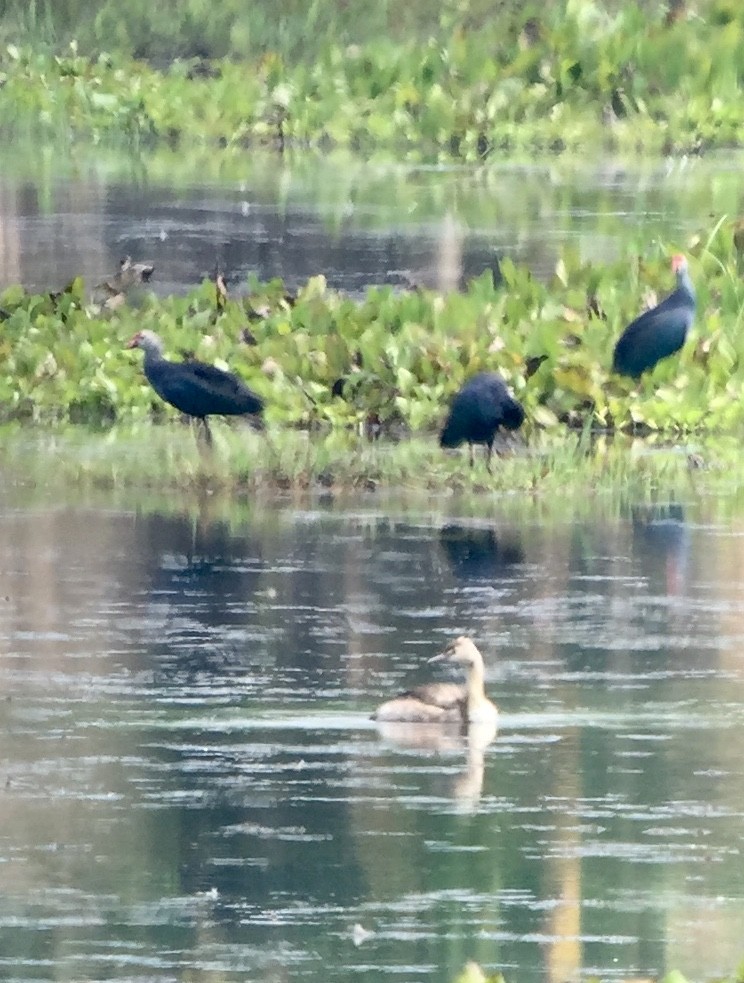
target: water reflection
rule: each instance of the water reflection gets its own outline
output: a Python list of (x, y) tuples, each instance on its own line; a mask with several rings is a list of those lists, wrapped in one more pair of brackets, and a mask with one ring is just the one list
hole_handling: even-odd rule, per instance
[(465, 810), (472, 810), (476, 808), (481, 796), (485, 772), (485, 753), (488, 746), (497, 736), (497, 721), (493, 720), (488, 722), (465, 725), (414, 723), (399, 721), (377, 721), (377, 727), (382, 740), (394, 748), (451, 755), (455, 753), (464, 758), (465, 767), (454, 775), (448, 776), (444, 786), (444, 794), (448, 795)]
[(738, 156), (732, 154), (641, 166), (608, 161), (575, 164), (551, 160), (527, 165), (508, 161), (488, 169), (384, 166), (309, 154), (280, 161), (268, 154), (252, 153), (235, 180), (206, 182), (198, 161), (190, 171), (185, 161), (112, 161), (79, 151), (66, 176), (63, 158), (48, 170), (41, 155), (34, 153), (18, 178), (18, 161), (11, 159), (0, 184), (0, 280), (40, 290), (59, 288), (80, 273), (89, 285), (101, 282), (126, 254), (155, 264), (152, 288), (163, 294), (180, 293), (206, 277), (219, 265), (238, 284), (251, 272), (263, 280), (281, 276), (292, 288), (321, 272), (338, 288), (356, 294), (372, 284), (423, 284), (445, 290), (460, 285), (487, 269), (498, 275), (499, 257), (525, 261), (538, 276), (551, 276), (559, 252), (570, 242), (585, 260), (604, 262), (647, 249), (653, 241), (680, 241), (710, 225), (710, 216), (738, 215), (744, 177)]
[[(239, 670), (246, 662), (242, 633), (255, 619), (261, 604), (261, 588), (264, 565), (260, 540), (248, 530), (232, 530), (222, 522), (213, 520), (206, 503), (194, 516), (137, 515), (132, 525), (132, 548), (140, 559), (140, 589), (145, 593), (147, 618), (144, 627), (154, 644), (150, 643), (150, 656), (156, 659), (159, 670), (182, 673), (219, 669), (223, 672)], [(230, 640), (236, 636), (241, 639), (237, 646)]]
[(516, 532), (502, 533), (498, 539), (496, 533), (492, 528), (483, 528), (450, 523), (442, 527), (440, 534), (440, 544), (455, 576), (464, 579), (487, 580), (509, 575), (510, 567), (523, 563), (524, 555)]
[[(321, 982), (392, 975), (448, 983), (468, 958), (530, 983), (593, 977), (615, 981), (680, 965), (691, 977), (728, 972), (740, 957), (744, 900), (739, 865), (744, 777), (737, 736), (744, 722), (742, 517), (736, 510), (721, 520), (705, 501), (568, 520), (562, 512), (550, 519), (524, 502), (485, 503), (488, 519), (403, 511), (355, 502), (353, 510), (264, 508), (249, 503), (221, 511), (212, 501), (185, 513), (36, 505), (9, 485), (0, 487), (0, 864), (0, 973), (15, 979), (201, 977), (217, 971), (222, 979), (298, 977)], [(494, 641), (500, 656), (487, 670), (501, 710), (498, 735), (405, 729), (377, 733), (370, 710), (421, 670), (425, 657), (460, 630)], [(692, 947), (698, 923), (716, 940), (715, 950)], [(351, 929), (357, 923), (375, 933), (357, 950)], [(668, 563), (679, 567), (679, 593), (670, 593)]]
[(690, 533), (685, 520), (684, 507), (673, 503), (668, 505), (656, 505), (633, 509), (632, 516), (634, 538), (639, 549), (643, 550), (656, 567), (663, 566), (663, 581), (667, 595), (678, 596), (684, 593), (686, 585), (687, 563), (690, 546)]

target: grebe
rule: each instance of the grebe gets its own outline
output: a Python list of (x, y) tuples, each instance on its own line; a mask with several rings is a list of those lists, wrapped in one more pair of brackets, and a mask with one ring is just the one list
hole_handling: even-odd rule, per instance
[(393, 721), (431, 723), (458, 723), (465, 726), (469, 724), (495, 722), (498, 714), (497, 708), (486, 696), (484, 690), (484, 663), (480, 652), (470, 637), (460, 635), (440, 654), (431, 658), (429, 662), (443, 661), (461, 664), (466, 667), (467, 679), (465, 684), (445, 683), (424, 684), (383, 703), (373, 714), (373, 719), (382, 722)]

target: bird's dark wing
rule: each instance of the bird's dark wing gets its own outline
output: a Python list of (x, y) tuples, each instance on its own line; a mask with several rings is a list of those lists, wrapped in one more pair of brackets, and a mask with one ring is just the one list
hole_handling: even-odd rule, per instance
[(466, 698), (466, 691), (463, 685), (455, 683), (430, 683), (421, 685), (402, 694), (401, 697), (410, 697), (418, 700), (430, 706), (437, 707), (444, 710), (457, 708)]
[(191, 360), (185, 364), (193, 377), (205, 385), (221, 392), (234, 394), (238, 392), (243, 385), (240, 379), (233, 373), (199, 361)]
[(664, 337), (668, 333), (681, 330), (686, 331), (691, 325), (694, 318), (694, 305), (689, 303), (679, 292), (675, 292), (651, 310), (643, 312), (625, 329), (623, 335), (635, 341), (646, 332)]
[(499, 376), (493, 374), (485, 377), (482, 383), (474, 392), (474, 410), (478, 415), (485, 427), (494, 429), (501, 426), (505, 426), (511, 429), (517, 429), (522, 423), (524, 419), (524, 412), (520, 404), (511, 397), (506, 385)]
[(194, 389), (190, 373), (184, 371), (184, 365), (169, 362), (161, 358), (149, 362), (146, 357), (145, 364), (145, 373), (148, 380), (157, 394), (166, 401), (182, 412), (198, 416), (204, 415), (191, 405), (199, 398), (199, 391)]
[(658, 306), (642, 314), (627, 327), (619, 339), (615, 348), (613, 363), (616, 370), (632, 376), (638, 376), (647, 369), (652, 367), (660, 360), (678, 351), (684, 343), (687, 332), (694, 318), (694, 307), (675, 292)]
[(690, 293), (682, 287), (675, 290), (654, 308), (655, 312), (663, 316), (677, 314), (689, 318), (690, 322), (693, 320), (696, 305), (694, 295)]
[(219, 402), (224, 408), (211, 410), (212, 413), (219, 414), (257, 413), (263, 409), (263, 401), (235, 374), (198, 361), (184, 363), (184, 368), (190, 371), (192, 378), (214, 402), (216, 406)]
[(233, 374), (196, 361), (177, 363), (161, 359), (144, 367), (148, 378), (157, 393), (183, 413), (198, 417), (213, 415), (235, 415), (260, 413), (264, 402)]
[(472, 377), (454, 397), (447, 420), (440, 436), (440, 444), (444, 447), (455, 447), (466, 440), (477, 443), (492, 442), (496, 430), (501, 426), (517, 429), (524, 420), (524, 412), (520, 404), (511, 397), (505, 383), (498, 374), (485, 372)]

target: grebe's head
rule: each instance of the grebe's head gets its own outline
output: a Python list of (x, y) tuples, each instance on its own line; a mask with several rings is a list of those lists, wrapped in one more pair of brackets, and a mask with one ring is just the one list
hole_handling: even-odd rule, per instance
[(475, 664), (482, 663), (482, 656), (475, 644), (469, 636), (459, 636), (445, 648), (443, 652), (429, 659), (430, 662), (440, 661), (444, 661), (462, 664), (462, 665), (471, 666)]

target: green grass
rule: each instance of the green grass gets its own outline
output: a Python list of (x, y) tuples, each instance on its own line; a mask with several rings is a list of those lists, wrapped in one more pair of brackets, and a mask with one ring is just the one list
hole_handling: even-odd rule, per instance
[[(0, 124), (12, 130), (74, 141), (84, 137), (139, 146), (159, 142), (241, 155), (257, 145), (343, 147), (367, 156), (380, 153), (412, 159), (499, 161), (504, 153), (558, 151), (700, 153), (712, 148), (741, 146), (744, 116), (738, 81), (744, 73), (744, 7), (729, 0), (699, 0), (700, 14), (667, 24), (662, 4), (647, 10), (633, 0), (611, 4), (597, 0), (528, 4), (505, 0), (496, 7), (479, 0), (433, 5), (360, 4), (306, 3), (207, 4), (200, 0), (178, 5), (104, 3), (97, 8), (70, 0), (67, 11), (50, 2), (6, 7), (1, 25), (8, 43), (0, 71)], [(221, 59), (205, 69), (201, 58)]]
[(215, 425), (215, 445), (210, 453), (199, 447), (189, 426), (176, 424), (158, 426), (142, 423), (128, 427), (117, 427), (104, 434), (69, 427), (43, 432), (18, 425), (4, 428), (0, 464), (5, 475), (36, 487), (148, 491), (165, 495), (249, 497), (255, 501), (274, 500), (276, 493), (344, 496), (375, 492), (376, 497), (390, 495), (432, 505), (433, 501), (456, 503), (466, 511), (471, 501), (481, 511), (484, 499), (508, 503), (542, 500), (569, 515), (583, 510), (617, 512), (624, 504), (687, 499), (706, 494), (737, 501), (744, 495), (744, 462), (739, 442), (734, 438), (710, 440), (684, 446), (654, 445), (630, 438), (594, 439), (576, 434), (556, 436), (534, 431), (509, 443), (494, 460), (490, 476), (479, 454), (472, 470), (467, 464), (467, 452), (443, 452), (433, 433), (395, 442), (383, 439), (372, 442), (349, 432), (308, 432), (274, 429), (263, 435), (243, 426)]
[[(221, 0), (218, 6), (205, 0), (167, 0), (158, 6), (139, 0), (122, 5), (110, 0), (10, 0), (2, 5), (2, 30), (5, 38), (61, 48), (75, 38), (85, 51), (116, 50), (142, 58), (163, 59), (198, 57), (257, 57), (268, 51), (277, 52), (290, 61), (313, 61), (332, 41), (340, 45), (366, 45), (383, 36), (420, 41), (456, 29), (478, 32), (490, 29), (495, 21), (516, 33), (529, 18), (540, 14), (551, 24), (564, 16), (565, 0), (467, 0), (447, 0), (439, 5), (423, 0), (402, 4), (387, 0), (370, 3), (359, 0), (255, 0), (248, 6), (240, 0)], [(604, 0), (604, 8), (614, 17), (623, 8), (622, 0)], [(661, 8), (654, 19), (661, 21)]]

